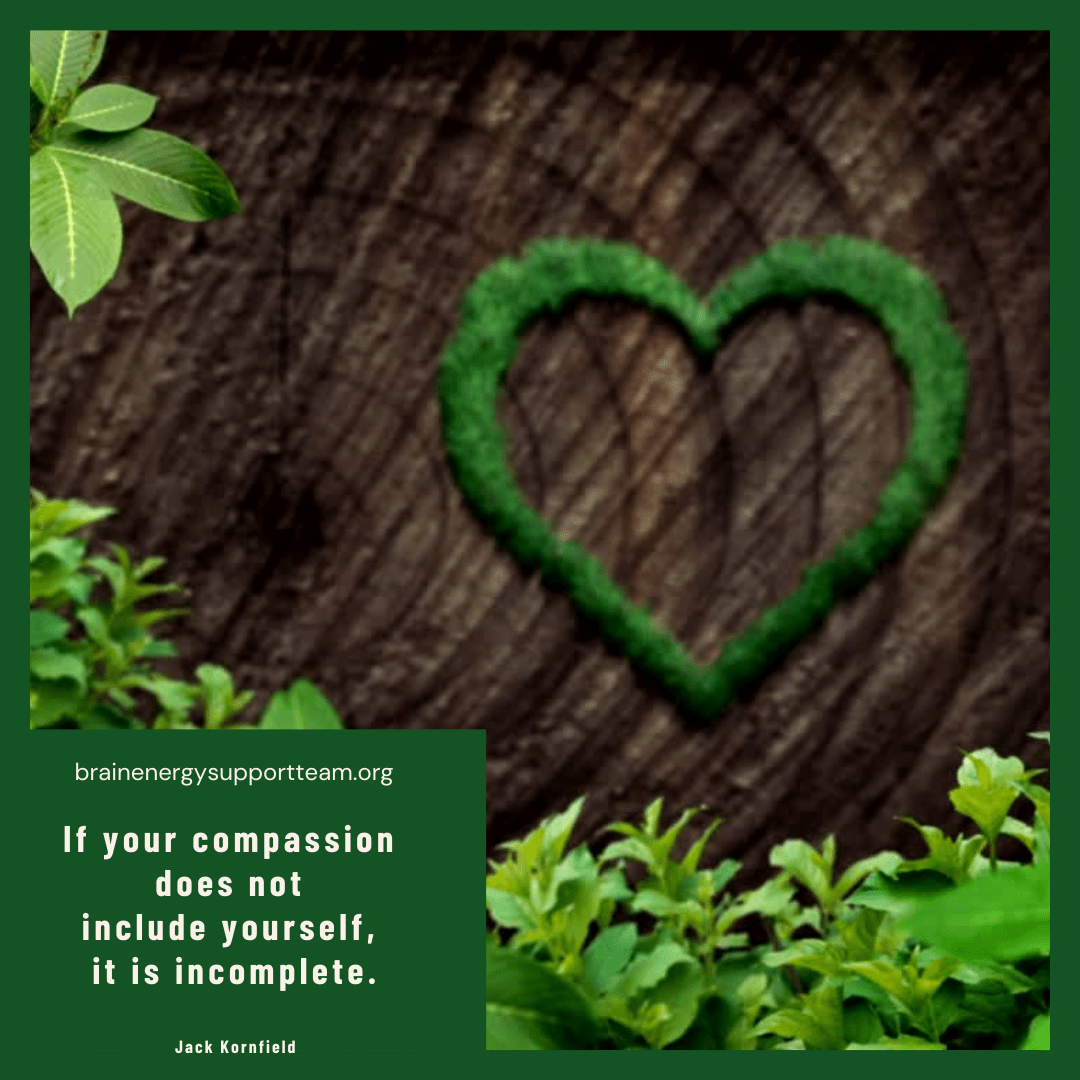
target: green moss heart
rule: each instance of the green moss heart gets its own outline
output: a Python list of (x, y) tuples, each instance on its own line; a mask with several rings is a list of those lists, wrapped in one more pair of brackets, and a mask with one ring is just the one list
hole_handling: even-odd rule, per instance
[[(833, 235), (818, 242), (795, 240), (778, 243), (731, 276), (702, 303), (668, 268), (631, 245), (590, 239), (547, 238), (530, 243), (521, 259), (504, 257), (484, 269), (462, 298), (460, 323), (441, 355), (439, 381), (444, 446), (453, 475), (469, 507), (528, 573), (539, 571), (544, 584), (567, 592), (578, 614), (592, 624), (610, 647), (662, 688), (689, 718), (709, 722), (754, 685), (802, 639), (819, 627), (837, 600), (853, 595), (904, 548), (943, 493), (960, 453), (967, 401), (967, 361), (962, 341), (947, 323), (944, 301), (932, 281), (905, 259), (872, 241)], [(847, 535), (827, 559), (804, 569), (800, 586), (727, 644), (714, 664), (702, 666), (642, 608), (632, 603), (599, 562), (577, 544), (559, 539), (545, 519), (525, 502), (509, 464), (507, 434), (497, 421), (496, 404), (501, 383), (516, 357), (521, 331), (545, 312), (556, 314), (581, 295), (629, 299), (671, 317), (705, 358), (717, 353), (723, 332), (739, 317), (769, 301), (833, 295), (848, 300), (881, 325), (910, 382), (913, 419), (903, 459), (880, 495), (878, 513), (868, 525)]]

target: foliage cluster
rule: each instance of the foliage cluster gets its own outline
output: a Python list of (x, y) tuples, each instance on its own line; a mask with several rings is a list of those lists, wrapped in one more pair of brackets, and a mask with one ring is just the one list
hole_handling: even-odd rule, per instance
[(176, 136), (143, 127), (155, 109), (157, 97), (118, 83), (80, 89), (101, 62), (107, 31), (30, 31), (30, 248), (51, 287), (64, 300), (70, 316), (112, 278), (119, 264), (122, 242), (122, 225), (115, 195), (184, 221), (203, 221), (227, 216), (241, 209), (235, 191), (223, 171), (203, 152)]
[[(168, 677), (152, 666), (155, 660), (176, 656), (175, 646), (150, 632), (157, 623), (187, 613), (182, 608), (146, 607), (146, 600), (181, 591), (178, 584), (149, 584), (147, 580), (166, 560), (154, 556), (134, 563), (125, 547), (112, 545), (111, 556), (87, 554), (88, 541), (73, 534), (114, 513), (112, 508), (91, 506), (78, 500), (51, 500), (32, 489), (30, 513), (30, 728), (71, 727), (98, 729), (152, 728), (194, 729), (193, 714), (201, 713), (205, 729), (219, 729), (235, 721), (255, 695), (250, 691), (237, 692), (231, 673), (215, 664), (200, 664), (193, 683)], [(343, 727), (333, 707), (311, 683), (302, 679), (272, 697), (257, 726), (266, 729), (318, 729)]]
[[(1001, 758), (990, 748), (965, 754), (950, 801), (978, 827), (974, 835), (953, 837), (906, 817), (928, 846), (926, 856), (911, 861), (890, 850), (854, 863), (837, 876), (835, 838), (829, 835), (818, 850), (798, 838), (778, 844), (769, 855), (778, 873), (758, 889), (736, 893), (728, 890), (741, 865), (729, 858), (711, 870), (698, 865), (718, 819), (677, 860), (671, 853), (696, 810), (688, 810), (661, 833), (661, 799), (648, 806), (641, 826), (618, 822), (607, 829), (621, 836), (595, 857), (585, 844), (565, 851), (585, 799), (581, 798), (520, 841), (511, 841), (487, 878), (487, 1045), (489, 1049), (792, 1049), (835, 1050), (1049, 1049), (1049, 793), (1017, 757)], [(1003, 834), (1018, 839), (1032, 860), (1019, 865), (998, 859), (997, 842)], [(1021, 797), (1034, 804), (1034, 824), (1028, 825), (1010, 813)], [(748, 928), (757, 919), (770, 943), (752, 947)], [(624, 871), (634, 863), (645, 874), (632, 887)]]

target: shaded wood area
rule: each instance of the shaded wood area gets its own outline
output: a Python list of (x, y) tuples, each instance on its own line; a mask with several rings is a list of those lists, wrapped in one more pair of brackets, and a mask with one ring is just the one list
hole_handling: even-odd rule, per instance
[[(34, 268), (31, 291), (31, 482), (50, 493), (121, 507), (97, 535), (170, 560), (165, 573), (192, 589), (193, 615), (173, 629), (183, 672), (208, 659), (225, 664), (264, 698), (301, 674), (317, 682), (353, 726), (487, 729), (489, 849), (587, 793), (584, 828), (639, 814), (659, 794), (673, 811), (705, 802), (725, 819), (706, 857), (742, 857), (753, 881), (779, 838), (838, 833), (842, 864), (886, 845), (917, 853), (900, 813), (952, 828), (946, 793), (964, 748), (988, 744), (1046, 766), (1049, 752), (1024, 734), (1049, 724), (1049, 42), (1048, 34), (531, 35), (173, 32), (112, 34), (99, 75), (159, 94), (154, 125), (197, 143), (221, 163), (239, 190), (244, 213), (227, 221), (190, 226), (124, 205), (126, 247), (117, 279), (70, 322)], [(834, 232), (864, 235), (888, 244), (937, 279), (971, 357), (971, 401), (964, 456), (944, 501), (904, 555), (710, 730), (694, 729), (578, 623), (565, 600), (524, 577), (466, 511), (441, 454), (435, 373), (462, 291), (489, 261), (545, 234), (592, 235), (636, 242), (702, 292), (777, 239)], [(900, 458), (908, 427), (907, 388), (874, 326), (825, 302), (765, 310), (746, 321), (705, 371), (674, 328), (626, 304), (590, 302), (528, 331), (502, 401), (522, 488), (562, 535), (580, 539), (702, 659), (797, 583), (801, 568), (873, 515), (877, 492)]]

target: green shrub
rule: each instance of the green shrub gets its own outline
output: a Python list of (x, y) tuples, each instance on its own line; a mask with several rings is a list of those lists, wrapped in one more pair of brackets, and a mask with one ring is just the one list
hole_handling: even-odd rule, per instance
[[(565, 852), (584, 798), (522, 839), (502, 845), (508, 853), (487, 878), (487, 1028), (488, 1049), (1049, 1049), (1049, 793), (1018, 760), (986, 749), (966, 755), (949, 798), (978, 827), (977, 835), (949, 838), (906, 817), (927, 842), (927, 856), (912, 861), (888, 851), (855, 863), (836, 877), (836, 840), (827, 836), (819, 851), (800, 839), (774, 846), (769, 862), (780, 871), (758, 889), (735, 894), (727, 890), (741, 865), (728, 859), (712, 870), (699, 867), (705, 843), (721, 822), (714, 821), (679, 860), (671, 852), (696, 810), (687, 810), (665, 832), (660, 832), (661, 799), (647, 807), (641, 827), (621, 822), (608, 828), (621, 836), (595, 857), (584, 844)], [(1002, 833), (1019, 839), (1032, 858), (1025, 866), (998, 860), (995, 843)], [(1018, 797), (1035, 804), (1034, 826), (1009, 815)], [(748, 919), (764, 924), (770, 945), (750, 946)], [(623, 872), (628, 861), (645, 870), (633, 888)]]
[[(236, 692), (231, 674), (221, 666), (203, 663), (196, 670), (196, 683), (169, 678), (151, 666), (154, 660), (177, 655), (172, 643), (154, 637), (150, 630), (159, 622), (185, 614), (185, 608), (147, 607), (149, 599), (180, 591), (176, 584), (148, 584), (146, 580), (165, 563), (162, 558), (148, 558), (134, 564), (126, 548), (112, 544), (112, 557), (87, 555), (87, 539), (71, 535), (114, 513), (112, 508), (91, 506), (78, 500), (51, 500), (32, 489), (30, 512), (30, 728), (65, 727), (108, 729), (155, 728), (193, 729), (192, 713), (201, 714), (205, 729), (220, 729), (237, 718), (254, 696), (252, 691)], [(288, 689), (274, 694), (258, 725), (265, 729), (343, 727), (333, 707), (311, 683), (300, 679)]]

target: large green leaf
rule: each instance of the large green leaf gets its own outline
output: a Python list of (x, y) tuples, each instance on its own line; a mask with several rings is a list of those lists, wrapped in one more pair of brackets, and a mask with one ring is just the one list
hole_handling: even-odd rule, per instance
[(146, 122), (152, 115), (157, 101), (156, 97), (132, 87), (118, 84), (102, 84), (91, 88), (78, 95), (66, 117), (66, 121), (99, 132), (120, 132), (132, 129)]
[(118, 266), (122, 242), (122, 224), (115, 200), (103, 183), (91, 170), (66, 156), (57, 155), (53, 146), (47, 146), (30, 158), (30, 242), (31, 250), (47, 280), (64, 302), (71, 317), (79, 305), (90, 299), (112, 278)]
[[(107, 31), (30, 31), (31, 87), (43, 91), (42, 102), (48, 107), (54, 107), (89, 78), (101, 60)], [(35, 88), (35, 74), (40, 77), (40, 85)]]
[(486, 1049), (493, 1050), (593, 1049), (598, 1039), (598, 1026), (586, 1000), (573, 985), (531, 958), (508, 949), (488, 945), (486, 957)]
[(295, 730), (304, 729), (340, 730), (343, 726), (338, 715), (331, 704), (313, 684), (305, 679), (297, 679), (288, 690), (274, 693), (258, 727), (265, 729)]
[(914, 935), (963, 960), (996, 960), (1009, 961), (1050, 950), (1050, 868), (1047, 860), (1039, 864), (998, 871), (973, 880), (927, 901), (902, 921), (901, 927)]
[(186, 221), (199, 221), (222, 218), (238, 211), (240, 207), (235, 191), (225, 174), (208, 156), (186, 141), (163, 132), (142, 128), (115, 134), (63, 128), (51, 145), (55, 154), (64, 159), (90, 165), (113, 192), (162, 214)]

